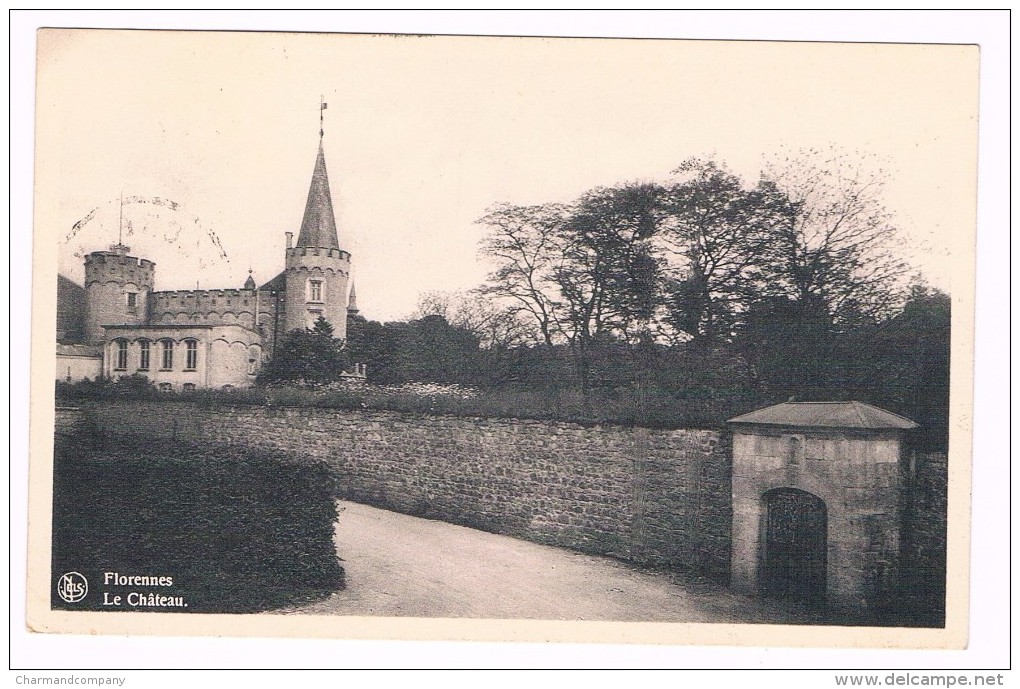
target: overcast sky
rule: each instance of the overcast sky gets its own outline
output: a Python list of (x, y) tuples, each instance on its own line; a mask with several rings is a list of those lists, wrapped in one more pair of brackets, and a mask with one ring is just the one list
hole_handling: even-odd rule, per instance
[[(478, 219), (497, 201), (524, 204), (571, 200), (592, 186), (662, 178), (690, 155), (712, 155), (752, 181), (765, 157), (781, 148), (838, 146), (884, 159), (893, 177), (885, 198), (908, 239), (903, 249), (935, 285), (951, 290), (951, 274), (973, 238), (976, 141), (976, 48), (947, 46), (737, 42), (92, 31), (40, 34), (37, 216), (59, 236), (61, 271), (80, 280), (80, 254), (111, 245), (121, 227), (120, 198), (131, 252), (157, 261), (157, 289), (240, 287), (250, 268), (261, 283), (283, 269), (284, 232), (298, 230), (319, 138), (319, 98), (325, 97), (325, 150), (341, 245), (353, 254), (353, 274), (363, 315), (383, 321), (407, 316), (422, 291), (468, 289), (483, 281), (487, 268), (477, 257)], [(219, 256), (210, 233), (217, 236), (227, 257)], [(135, 204), (134, 197), (163, 202)]]

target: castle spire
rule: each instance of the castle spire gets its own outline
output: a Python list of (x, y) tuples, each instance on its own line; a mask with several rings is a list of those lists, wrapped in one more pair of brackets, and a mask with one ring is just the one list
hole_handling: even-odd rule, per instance
[(332, 204), (322, 142), (321, 137), (303, 217), (296, 244), (297, 247), (315, 247), (340, 249)]
[(356, 316), (360, 312), (357, 306), (356, 291), (355, 286), (352, 282), (349, 294), (347, 312), (348, 316)]

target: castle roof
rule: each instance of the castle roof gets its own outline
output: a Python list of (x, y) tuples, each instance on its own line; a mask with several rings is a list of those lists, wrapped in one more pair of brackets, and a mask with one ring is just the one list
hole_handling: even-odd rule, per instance
[(856, 401), (844, 402), (788, 402), (761, 409), (730, 419), (728, 423), (796, 427), (816, 427), (878, 430), (883, 429), (911, 429), (919, 427), (915, 422), (877, 407)]
[(282, 271), (269, 281), (263, 284), (260, 288), (263, 291), (278, 292), (286, 290), (286, 272)]
[(338, 238), (331, 198), (322, 142), (320, 138), (319, 146), (303, 217), (296, 245), (298, 247), (340, 248)]
[(349, 294), (348, 303), (348, 310), (349, 314), (356, 314), (360, 311), (357, 306), (356, 293), (355, 285), (352, 282)]

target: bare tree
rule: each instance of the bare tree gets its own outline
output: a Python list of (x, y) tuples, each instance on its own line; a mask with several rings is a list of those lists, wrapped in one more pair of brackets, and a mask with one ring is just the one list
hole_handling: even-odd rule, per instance
[(788, 222), (777, 228), (769, 247), (772, 270), (769, 278), (771, 289), (780, 291), (800, 304), (823, 303), (836, 326), (849, 326), (886, 317), (903, 302), (906, 294), (905, 281), (911, 268), (898, 251), (902, 238), (882, 199), (889, 176), (871, 159), (838, 151), (808, 150), (772, 159), (762, 177), (790, 200), (793, 210)]
[(431, 316), (441, 316), (449, 325), (469, 331), (479, 340), (481, 347), (488, 349), (494, 348), (505, 349), (527, 342), (527, 326), (523, 321), (517, 309), (509, 308), (494, 301), (479, 290), (464, 291), (430, 291), (420, 294), (415, 313), (410, 317), (415, 320)]
[(487, 233), (482, 240), (480, 253), (496, 261), (496, 269), (489, 275), (487, 284), (480, 289), (482, 293), (497, 299), (505, 299), (513, 310), (526, 316), (533, 326), (536, 341), (551, 346), (560, 329), (558, 287), (554, 280), (556, 265), (562, 257), (559, 248), (563, 228), (569, 213), (568, 206), (557, 204), (519, 206), (500, 204), (490, 209), (486, 215), (476, 222), (487, 227)]

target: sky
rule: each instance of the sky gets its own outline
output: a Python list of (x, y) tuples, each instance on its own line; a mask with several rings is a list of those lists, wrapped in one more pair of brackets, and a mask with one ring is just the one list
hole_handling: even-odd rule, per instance
[(407, 317), (423, 291), (472, 289), (492, 267), (478, 256), (479, 220), (494, 203), (530, 204), (571, 200), (592, 187), (636, 180), (662, 180), (689, 156), (713, 156), (753, 183), (765, 158), (780, 151), (834, 146), (880, 163), (892, 176), (884, 196), (905, 236), (903, 251), (933, 285), (951, 291), (952, 276), (973, 241), (976, 164), (977, 49), (959, 46), (256, 33), (56, 30), (39, 34), (38, 108), (37, 227), (56, 232), (61, 272), (81, 281), (81, 256), (119, 240), (157, 264), (157, 289), (241, 287), (250, 269), (261, 284), (283, 269), (284, 233), (299, 227), (319, 139), (320, 97), (326, 101), (323, 140), (341, 246), (352, 253), (352, 273), (362, 314), (381, 321)]

